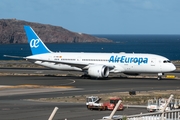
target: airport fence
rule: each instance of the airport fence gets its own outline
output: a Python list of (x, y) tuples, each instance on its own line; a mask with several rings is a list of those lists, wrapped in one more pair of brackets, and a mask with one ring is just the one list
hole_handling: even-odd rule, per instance
[(150, 113), (140, 114), (127, 116), (127, 120), (180, 120), (180, 109), (176, 109), (176, 110), (165, 111), (164, 113), (160, 112), (156, 112)]

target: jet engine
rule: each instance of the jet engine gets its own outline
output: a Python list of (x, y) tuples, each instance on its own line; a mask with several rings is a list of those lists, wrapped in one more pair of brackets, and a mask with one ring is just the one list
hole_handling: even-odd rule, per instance
[(89, 67), (88, 71), (88, 75), (92, 77), (101, 78), (108, 77), (109, 73), (109, 67), (108, 67), (104, 65), (100, 66), (101, 65), (97, 66), (93, 66)]

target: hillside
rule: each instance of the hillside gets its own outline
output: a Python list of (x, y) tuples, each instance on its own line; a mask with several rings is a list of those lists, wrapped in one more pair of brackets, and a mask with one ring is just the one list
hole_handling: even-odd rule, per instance
[(23, 26), (26, 25), (27, 25), (31, 26), (34, 30), (45, 43), (76, 43), (83, 42), (81, 43), (90, 42), (111, 42), (113, 41), (103, 38), (99, 38), (86, 34), (81, 33), (77, 33), (70, 31), (58, 26), (54, 26), (46, 24), (42, 24), (38, 23), (29, 22), (21, 20), (13, 19), (0, 19), (0, 44), (8, 44), (23, 43), (27, 43), (27, 39), (25, 34)]

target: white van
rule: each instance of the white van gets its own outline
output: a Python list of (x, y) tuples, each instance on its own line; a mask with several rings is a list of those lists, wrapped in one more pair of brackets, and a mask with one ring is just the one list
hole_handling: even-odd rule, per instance
[[(115, 115), (111, 118), (114, 120), (122, 120), (123, 118), (123, 116), (121, 115)], [(101, 119), (109, 119), (110, 116), (105, 116)]]

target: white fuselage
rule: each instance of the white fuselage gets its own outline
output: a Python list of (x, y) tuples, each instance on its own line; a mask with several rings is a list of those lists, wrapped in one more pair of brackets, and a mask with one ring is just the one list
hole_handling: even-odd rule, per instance
[[(157, 55), (153, 54), (145, 54), (125, 53), (85, 53), (65, 52), (60, 52), (56, 53), (51, 53), (39, 54), (26, 57), (29, 59), (36, 59), (38, 60), (34, 63), (41, 65), (51, 68), (61, 70), (72, 70), (83, 71), (83, 69), (87, 68), (94, 65), (104, 65), (110, 68), (110, 72), (114, 72), (133, 73), (161, 73), (174, 71), (176, 68), (168, 59), (162, 56)], [(83, 66), (87, 66), (85, 68), (81, 67)], [(45, 62), (41, 62), (41, 60), (43, 61)]]

